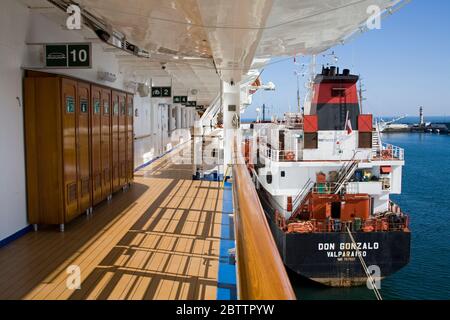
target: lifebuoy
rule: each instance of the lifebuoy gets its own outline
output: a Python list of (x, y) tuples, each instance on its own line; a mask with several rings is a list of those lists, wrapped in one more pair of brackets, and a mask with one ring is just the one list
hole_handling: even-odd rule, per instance
[(287, 161), (291, 161), (295, 160), (295, 154), (292, 152), (290, 151), (286, 153), (285, 158)]
[(382, 153), (382, 158), (385, 159), (391, 159), (392, 157), (392, 150), (390, 149), (385, 149), (387, 150), (383, 150)]

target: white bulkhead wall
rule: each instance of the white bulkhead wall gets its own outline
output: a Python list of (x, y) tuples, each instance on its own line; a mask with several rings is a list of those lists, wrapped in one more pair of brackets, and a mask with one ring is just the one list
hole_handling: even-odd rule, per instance
[(385, 192), (385, 193), (378, 197), (374, 197), (374, 205), (373, 209), (374, 213), (382, 213), (388, 211), (389, 207), (389, 192)]
[(305, 149), (303, 152), (303, 160), (351, 160), (356, 152), (355, 160), (365, 160), (369, 158), (372, 151), (371, 149), (358, 149), (358, 131), (354, 131), (350, 134), (345, 131), (318, 131), (318, 149)]
[(22, 88), (22, 72), (21, 67), (23, 58), (26, 53), (26, 39), (28, 28), (30, 11), (16, 0), (2, 0), (0, 14), (0, 109), (1, 113), (0, 120), (0, 234), (0, 241), (27, 226), (26, 205), (25, 162), (23, 125)]
[(140, 97), (139, 95), (135, 95), (134, 100), (135, 109), (134, 126), (135, 130), (134, 131), (136, 137), (140, 137), (150, 135), (152, 132), (152, 114), (150, 97)]
[(391, 191), (390, 189), (391, 194), (401, 194), (402, 192), (402, 166), (398, 165), (400, 166), (392, 166), (391, 181)]
[(134, 149), (134, 156), (135, 154), (134, 162), (135, 168), (149, 161), (157, 156), (158, 152), (156, 144), (157, 142), (154, 136), (156, 117), (154, 108), (152, 108), (150, 97), (140, 97), (139, 95), (135, 95), (134, 102), (135, 113), (134, 118), (134, 132), (135, 136)]
[[(118, 89), (125, 90), (123, 77), (120, 71), (118, 62), (114, 54), (104, 52), (103, 47), (98, 43), (92, 43), (92, 61), (93, 65), (92, 69), (59, 69), (41, 70), (45, 72), (64, 74)], [(39, 11), (35, 11), (30, 14), (28, 31), (26, 41), (29, 43), (56, 43), (60, 42), (64, 43), (73, 42), (88, 42), (80, 32), (75, 30), (66, 30), (60, 25), (40, 14)], [(21, 67), (26, 67), (40, 66), (39, 58), (42, 53), (42, 46), (27, 46), (26, 55)], [(98, 79), (98, 74), (99, 70), (115, 74), (118, 79), (114, 82), (102, 81)]]

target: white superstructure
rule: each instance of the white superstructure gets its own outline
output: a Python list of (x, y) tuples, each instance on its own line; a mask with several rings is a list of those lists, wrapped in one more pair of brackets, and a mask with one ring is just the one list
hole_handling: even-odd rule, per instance
[[(402, 193), (402, 168), (405, 163), (402, 149), (394, 146), (382, 144), (380, 137), (375, 138), (382, 147), (376, 147), (368, 149), (357, 148), (358, 131), (354, 131), (350, 135), (345, 131), (327, 131), (319, 133), (317, 149), (313, 150), (303, 149), (303, 130), (290, 130), (283, 124), (270, 123), (272, 124), (254, 124), (255, 138), (260, 137), (260, 143), (254, 146), (259, 148), (261, 161), (264, 165), (258, 172), (258, 184), (271, 194), (276, 202), (276, 206), (283, 211), (287, 219), (296, 208), (290, 211), (286, 210), (288, 197), (296, 197), (309, 180), (316, 184), (316, 177), (318, 172), (322, 172), (328, 177), (332, 174), (338, 172), (350, 162), (357, 161), (357, 166), (354, 170), (361, 172), (361, 176), (370, 176), (367, 181), (354, 181), (354, 173), (345, 183), (343, 190), (348, 194), (368, 194), (373, 200), (373, 213), (383, 213), (389, 209), (389, 195)], [(282, 156), (286, 153), (278, 148), (280, 131), (285, 131), (286, 150), (293, 150), (294, 160), (287, 160)], [(390, 172), (384, 174), (379, 171), (381, 167), (390, 168)], [(379, 157), (381, 150), (393, 156)], [(267, 182), (267, 175), (271, 176), (271, 183)], [(334, 182), (329, 181), (331, 187)], [(312, 183), (309, 187), (313, 187)]]

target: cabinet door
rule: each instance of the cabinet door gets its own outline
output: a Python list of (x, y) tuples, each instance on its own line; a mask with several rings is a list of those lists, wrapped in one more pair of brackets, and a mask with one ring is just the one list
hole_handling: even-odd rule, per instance
[(77, 82), (72, 80), (62, 79), (62, 109), (63, 161), (63, 169), (65, 204), (65, 221), (69, 221), (78, 215), (78, 198), (77, 173), (78, 169), (77, 164), (77, 137), (76, 130)]
[(119, 93), (112, 91), (112, 119), (111, 130), (112, 134), (111, 139), (112, 143), (112, 188), (114, 192), (120, 189), (119, 156)]
[(127, 166), (127, 180), (130, 184), (133, 179), (134, 173), (134, 131), (133, 127), (134, 113), (134, 101), (132, 95), (127, 95), (127, 144), (126, 142), (127, 148), (126, 152)]
[(112, 170), (111, 168), (112, 164), (111, 141), (111, 90), (103, 89), (102, 91), (101, 98), (102, 102), (101, 106), (102, 110), (101, 127), (101, 161), (102, 183), (102, 198), (104, 199), (109, 196), (112, 192)]
[(119, 148), (120, 182), (120, 186), (124, 186), (127, 182), (126, 157), (126, 137), (127, 133), (126, 122), (127, 115), (126, 106), (126, 94), (119, 94), (119, 105), (120, 109), (119, 116)]
[(77, 149), (78, 171), (79, 210), (82, 213), (92, 206), (91, 197), (91, 187), (90, 182), (91, 178), (90, 169), (90, 112), (91, 104), (90, 85), (82, 82), (78, 82), (78, 97), (77, 120)]
[(96, 86), (92, 86), (91, 91), (91, 143), (91, 173), (92, 199), (93, 205), (95, 205), (102, 201), (102, 173), (101, 144), (102, 136), (101, 138), (102, 115), (102, 89)]
[(62, 103), (61, 82), (59, 78), (25, 78), (24, 95), (24, 116), (26, 169), (28, 222), (32, 224), (59, 224), (64, 223), (67, 194), (63, 178), (62, 143)]

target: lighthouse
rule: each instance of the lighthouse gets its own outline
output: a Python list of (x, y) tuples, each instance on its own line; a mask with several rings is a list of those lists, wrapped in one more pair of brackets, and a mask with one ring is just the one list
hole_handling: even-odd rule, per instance
[(424, 126), (425, 122), (424, 122), (423, 107), (421, 106), (419, 110), (421, 111), (419, 111), (420, 119), (420, 126)]

